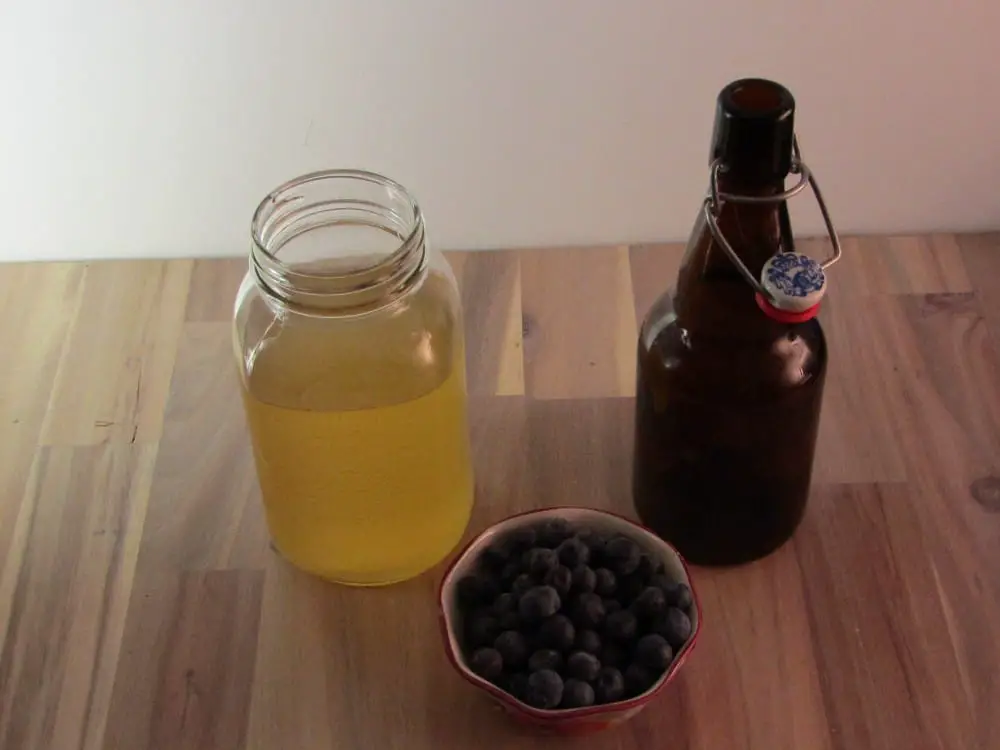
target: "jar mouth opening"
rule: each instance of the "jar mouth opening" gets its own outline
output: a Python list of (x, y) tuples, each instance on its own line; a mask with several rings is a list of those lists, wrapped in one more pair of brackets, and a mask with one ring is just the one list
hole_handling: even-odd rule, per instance
[(301, 279), (330, 280), (365, 276), (378, 269), (395, 263), (423, 244), (423, 218), (419, 205), (404, 187), (388, 177), (369, 171), (354, 169), (331, 169), (309, 173), (290, 180), (271, 191), (257, 206), (250, 224), (254, 259), (275, 271)]
[(409, 287), (427, 265), (423, 217), (417, 202), (401, 184), (379, 174), (353, 168), (312, 172), (289, 181), (272, 191), (258, 206), (251, 223), (251, 266), (263, 291), (298, 309), (372, 309), (395, 299)]

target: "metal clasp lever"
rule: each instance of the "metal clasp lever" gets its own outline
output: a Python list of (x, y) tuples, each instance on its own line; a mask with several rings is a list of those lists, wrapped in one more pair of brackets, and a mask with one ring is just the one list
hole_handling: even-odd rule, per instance
[(720, 229), (716, 217), (723, 203), (727, 201), (735, 203), (755, 203), (760, 204), (784, 202), (802, 192), (807, 186), (811, 187), (820, 209), (832, 246), (833, 254), (819, 265), (824, 271), (838, 261), (842, 254), (841, 244), (818, 184), (814, 175), (802, 160), (797, 139), (794, 137), (792, 163), (789, 173), (801, 175), (798, 182), (792, 187), (778, 194), (765, 196), (737, 194), (720, 192), (718, 184), (719, 173), (723, 170), (723, 164), (717, 159), (711, 165), (710, 191), (704, 202), (703, 211), (706, 223), (714, 238), (726, 253), (748, 283), (760, 294), (770, 301), (774, 301), (774, 295), (764, 287), (759, 279), (755, 278), (739, 257)]

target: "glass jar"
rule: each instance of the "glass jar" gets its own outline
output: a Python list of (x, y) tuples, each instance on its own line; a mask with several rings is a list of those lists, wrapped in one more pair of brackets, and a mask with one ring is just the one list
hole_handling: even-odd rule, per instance
[(301, 176), (275, 189), (258, 207), (253, 218), (250, 269), (239, 290), (235, 307), (234, 341), (245, 408), (268, 526), (275, 547), (296, 567), (329, 580), (352, 585), (382, 585), (414, 577), (439, 562), (460, 540), (470, 516), (474, 493), (467, 420), (463, 327), (457, 283), (444, 257), (427, 246), (421, 209), (402, 186), (378, 174), (338, 169)]

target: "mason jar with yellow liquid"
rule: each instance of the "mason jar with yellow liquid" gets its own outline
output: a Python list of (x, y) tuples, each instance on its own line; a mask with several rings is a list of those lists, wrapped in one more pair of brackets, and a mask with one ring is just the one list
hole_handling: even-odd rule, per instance
[(245, 409), (267, 523), (275, 548), (296, 567), (334, 582), (364, 586), (388, 584), (411, 578), (434, 566), (456, 546), (469, 520), (474, 493), (468, 429), (463, 332), (458, 286), (445, 258), (427, 246), (423, 216), (416, 202), (401, 185), (376, 173), (336, 169), (302, 176), (275, 189), (258, 207), (253, 218), (250, 269), (238, 293), (235, 308), (234, 339)]

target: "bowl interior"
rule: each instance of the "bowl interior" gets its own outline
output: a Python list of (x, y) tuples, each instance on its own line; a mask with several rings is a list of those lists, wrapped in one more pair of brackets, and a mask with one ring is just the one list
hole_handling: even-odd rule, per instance
[[(511, 517), (488, 528), (472, 541), (452, 564), (441, 584), (440, 597), (441, 614), (444, 620), (446, 643), (453, 662), (463, 677), (501, 699), (534, 714), (563, 718), (582, 712), (592, 713), (596, 710), (618, 710), (626, 705), (640, 703), (667, 682), (682, 662), (695, 641), (700, 625), (700, 608), (687, 568), (678, 553), (667, 543), (648, 530), (625, 518), (606, 512), (587, 508), (561, 507), (534, 511)], [(464, 656), (459, 634), (464, 631), (464, 621), (455, 596), (455, 586), (458, 580), (473, 572), (481, 552), (497, 539), (520, 527), (536, 525), (547, 518), (562, 518), (575, 525), (585, 526), (604, 533), (616, 533), (630, 537), (654, 560), (663, 564), (666, 572), (673, 580), (686, 584), (691, 589), (694, 600), (690, 615), (692, 627), (692, 635), (676, 655), (670, 667), (648, 691), (630, 700), (579, 709), (545, 710), (534, 708), (524, 704), (477, 675), (469, 667)]]

